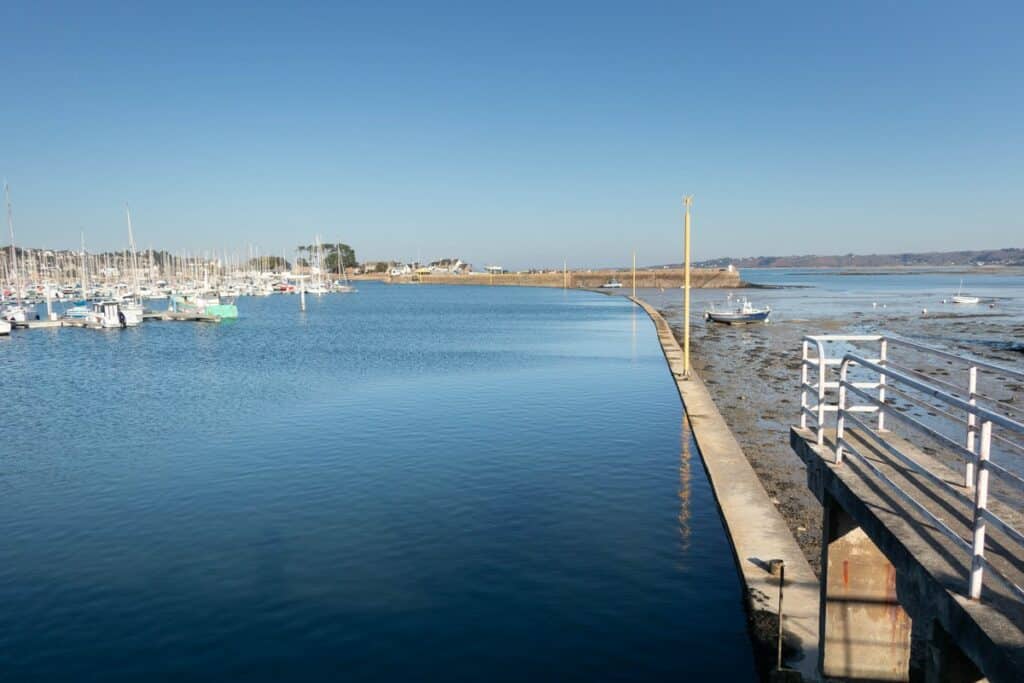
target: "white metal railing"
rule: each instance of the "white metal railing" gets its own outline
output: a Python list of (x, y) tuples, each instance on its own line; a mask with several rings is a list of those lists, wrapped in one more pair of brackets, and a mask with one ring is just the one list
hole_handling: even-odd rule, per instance
[[(817, 443), (823, 446), (827, 415), (836, 413), (835, 464), (841, 465), (846, 454), (853, 455), (902, 499), (928, 518), (939, 531), (970, 554), (971, 564), (967, 593), (971, 599), (980, 599), (986, 569), (1024, 601), (1024, 589), (985, 560), (985, 538), (988, 524), (997, 529), (1020, 548), (1024, 550), (1024, 534), (989, 509), (989, 477), (994, 474), (1016, 491), (1015, 503), (1024, 492), (1024, 478), (992, 461), (993, 443), (998, 443), (1007, 455), (1024, 451), (1024, 423), (1013, 418), (1014, 406), (979, 393), (979, 373), (987, 372), (1004, 382), (1011, 378), (1024, 379), (1023, 372), (896, 337), (883, 335), (825, 335), (804, 337), (801, 370), (801, 427), (807, 428), (809, 418), (815, 421)], [(847, 422), (855, 426), (878, 447), (937, 486), (963, 497), (966, 489), (973, 489), (971, 539), (967, 541), (886, 475), (846, 439)], [(966, 462), (963, 488), (956, 488), (883, 438), (887, 418), (948, 449)], [(914, 351), (914, 360), (926, 357), (964, 366), (966, 382), (962, 387), (917, 369), (894, 364), (888, 354), (894, 345)], [(913, 404), (927, 406), (935, 416), (927, 422), (895, 409), (885, 396), (886, 389)], [(962, 443), (942, 433), (934, 424), (944, 420), (963, 425), (965, 437)], [(851, 370), (871, 375), (872, 381), (853, 381)], [(843, 348), (842, 356), (826, 352), (838, 344)], [(876, 414), (873, 425), (861, 418), (864, 413)], [(809, 369), (818, 367), (816, 381), (811, 381)], [(839, 372), (836, 381), (829, 378), (832, 367)], [(828, 400), (830, 390), (835, 390), (835, 403)], [(808, 400), (812, 391), (817, 402), (812, 406)], [(872, 354), (855, 347), (870, 346)], [(810, 348), (816, 349), (816, 358), (809, 354)], [(995, 434), (994, 428), (1002, 429), (1003, 435)]]
[[(800, 427), (807, 429), (812, 419), (818, 446), (823, 445), (824, 433), (831, 415), (838, 411), (838, 400), (829, 400), (829, 392), (837, 393), (839, 388), (838, 377), (832, 378), (837, 371), (847, 350), (860, 350), (867, 347), (870, 352), (866, 359), (885, 367), (894, 367), (889, 356), (892, 349), (908, 350), (916, 354), (907, 360), (926, 358), (943, 361), (957, 367), (962, 376), (962, 385), (923, 373), (902, 363), (900, 370), (938, 388), (944, 388), (952, 395), (958, 395), (972, 406), (981, 403), (1024, 421), (1024, 406), (1004, 403), (980, 391), (981, 379), (998, 380), (1004, 387), (1008, 378), (1024, 381), (1024, 372), (961, 354), (953, 353), (894, 335), (813, 335), (804, 337), (802, 346)], [(962, 421), (963, 445), (970, 455), (962, 454), (965, 461), (964, 480), (966, 486), (973, 487), (976, 476), (977, 438), (979, 428), (975, 413), (964, 409)], [(887, 385), (886, 373), (872, 374), (873, 382), (857, 382), (856, 388), (875, 390), (877, 402), (868, 406), (859, 406), (855, 412), (868, 412), (877, 414), (877, 430), (885, 431), (887, 416), (894, 411), (880, 410), (880, 405), (888, 405), (886, 393), (894, 390)], [(993, 437), (997, 447), (1024, 455), (1024, 443), (995, 433)], [(921, 398), (896, 388), (899, 398), (931, 411), (941, 411), (942, 407), (922, 403)], [(950, 438), (938, 434), (938, 440), (949, 446)], [(956, 423), (957, 417), (946, 412), (946, 417)], [(817, 368), (817, 377), (811, 378), (812, 368)], [(842, 352), (829, 354), (838, 345)]]

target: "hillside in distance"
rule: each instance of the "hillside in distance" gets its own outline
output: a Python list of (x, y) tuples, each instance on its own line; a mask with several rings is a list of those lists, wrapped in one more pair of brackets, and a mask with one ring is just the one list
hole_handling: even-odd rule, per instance
[(830, 267), (834, 268), (855, 267), (891, 267), (914, 266), (918, 267), (963, 266), (1019, 266), (1024, 265), (1024, 248), (1003, 248), (988, 250), (972, 250), (945, 252), (882, 254), (872, 254), (765, 256), (734, 258), (720, 258), (702, 261), (693, 265), (700, 267), (724, 267), (730, 265), (740, 268), (765, 268), (778, 267), (797, 268)]

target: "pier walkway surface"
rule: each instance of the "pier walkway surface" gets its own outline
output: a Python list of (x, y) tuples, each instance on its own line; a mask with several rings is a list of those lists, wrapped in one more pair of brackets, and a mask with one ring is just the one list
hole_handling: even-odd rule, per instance
[(1024, 452), (1024, 428), (1016, 395), (1021, 389), (1024, 372), (953, 354), (896, 336), (807, 336), (802, 347), (801, 424), (791, 430), (791, 446), (806, 464), (808, 484), (824, 508), (820, 618), (819, 674), (846, 680), (910, 680), (912, 669), (927, 681), (1024, 681), (1024, 580), (1021, 457)]
[[(785, 578), (782, 628), (786, 645), (784, 664), (807, 680), (818, 680), (819, 594), (818, 580), (777, 508), (768, 495), (699, 376), (691, 371), (690, 377), (684, 377), (683, 354), (667, 322), (659, 312), (643, 300), (631, 297), (632, 301), (645, 310), (655, 324), (660, 343), (684, 404), (686, 418), (689, 422), (731, 542), (737, 566), (746, 589), (747, 607), (754, 622), (763, 614), (778, 618), (779, 577), (772, 573), (772, 560), (782, 560), (785, 566)], [(760, 647), (776, 645), (772, 637), (768, 643), (760, 642)], [(767, 634), (755, 632), (754, 638), (762, 640)]]

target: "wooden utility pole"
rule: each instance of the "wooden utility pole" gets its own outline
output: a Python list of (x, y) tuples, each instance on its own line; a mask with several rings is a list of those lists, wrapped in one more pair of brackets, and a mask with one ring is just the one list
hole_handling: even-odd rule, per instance
[(692, 195), (683, 197), (684, 211), (684, 329), (684, 376), (689, 377), (691, 372), (690, 359), (690, 301), (691, 269), (690, 265), (691, 255), (691, 222), (690, 211), (693, 197)]

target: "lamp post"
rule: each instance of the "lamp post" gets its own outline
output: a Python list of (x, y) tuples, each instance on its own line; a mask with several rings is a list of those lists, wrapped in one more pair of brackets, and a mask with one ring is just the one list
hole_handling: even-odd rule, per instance
[(691, 269), (690, 265), (691, 249), (691, 220), (690, 213), (693, 197), (691, 195), (683, 197), (684, 211), (684, 340), (684, 376), (689, 377), (691, 372), (690, 361), (690, 303)]

